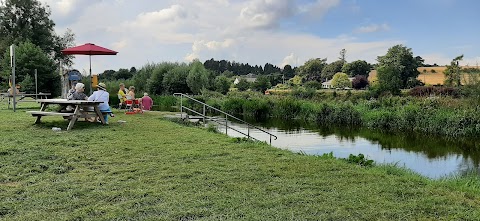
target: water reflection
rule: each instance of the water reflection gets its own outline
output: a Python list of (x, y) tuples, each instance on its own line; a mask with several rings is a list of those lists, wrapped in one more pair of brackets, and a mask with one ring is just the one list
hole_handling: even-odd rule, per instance
[[(391, 134), (360, 128), (321, 127), (300, 121), (290, 120), (271, 119), (259, 122), (252, 119), (244, 119), (278, 136), (278, 140), (272, 142), (273, 146), (297, 152), (301, 151), (308, 154), (317, 155), (332, 152), (337, 157), (347, 158), (349, 154), (363, 154), (379, 163), (392, 163), (403, 166), (423, 175), (433, 178), (437, 178), (452, 175), (461, 175), (473, 172), (480, 173), (480, 139), (466, 139), (448, 140), (441, 137), (427, 136), (420, 134)], [(251, 131), (252, 136), (268, 142), (270, 136), (256, 131)], [(233, 122), (234, 127), (241, 131), (246, 132), (246, 126)], [(229, 136), (242, 136), (229, 130)]]

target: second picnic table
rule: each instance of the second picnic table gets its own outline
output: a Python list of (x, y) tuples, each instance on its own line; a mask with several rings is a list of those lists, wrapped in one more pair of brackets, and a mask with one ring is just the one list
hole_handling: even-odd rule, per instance
[[(85, 118), (94, 117), (99, 118), (102, 124), (106, 124), (101, 111), (99, 110), (98, 105), (103, 102), (99, 101), (73, 100), (60, 99), (38, 99), (37, 102), (41, 103), (40, 111), (26, 111), (33, 116), (37, 118), (35, 122), (36, 124), (40, 123), (41, 117), (46, 116), (61, 116), (66, 119), (69, 119), (69, 123), (67, 129), (68, 130), (72, 129), (77, 119), (81, 118)], [(60, 106), (60, 110), (56, 111), (47, 111), (47, 106), (52, 104)], [(75, 108), (73, 112), (66, 111), (66, 106), (71, 106)]]

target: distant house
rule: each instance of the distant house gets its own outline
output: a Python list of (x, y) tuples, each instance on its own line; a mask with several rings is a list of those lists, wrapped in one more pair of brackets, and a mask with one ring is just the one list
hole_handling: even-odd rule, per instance
[(249, 82), (255, 82), (257, 78), (258, 77), (254, 74), (252, 73), (248, 73), (250, 74), (245, 75), (245, 79)]
[[(330, 89), (334, 88), (332, 86), (332, 81), (334, 79), (332, 79), (330, 80), (329, 80), (325, 82), (322, 83), (322, 88), (325, 89)], [(350, 80), (351, 83), (353, 81), (354, 77), (347, 78)]]
[(237, 85), (240, 81), (241, 80), (237, 77), (236, 79), (235, 77), (234, 85)]
[(332, 88), (332, 83), (331, 85), (332, 81), (333, 80), (330, 80), (322, 83), (322, 88), (324, 89), (328, 89)]

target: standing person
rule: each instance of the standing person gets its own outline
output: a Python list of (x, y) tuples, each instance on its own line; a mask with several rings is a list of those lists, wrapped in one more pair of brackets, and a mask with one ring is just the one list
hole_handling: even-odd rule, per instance
[(106, 85), (103, 83), (99, 83), (97, 86), (97, 91), (96, 91), (87, 99), (90, 101), (99, 101), (103, 102), (98, 105), (100, 106), (98, 106), (101, 112), (106, 112), (111, 114), (105, 114), (104, 117), (106, 124), (108, 124), (108, 115), (111, 115), (109, 116), (114, 117), (114, 115), (111, 111), (109, 104), (109, 94), (106, 89)]
[(120, 87), (118, 92), (118, 96), (120, 101), (120, 104), (124, 104), (127, 99), (127, 91), (124, 84), (122, 83), (120, 83), (119, 86)]
[(148, 93), (144, 93), (144, 95), (141, 99), (141, 102), (143, 106), (143, 110), (151, 110), (151, 108), (153, 105), (153, 101), (151, 97), (149, 97)]

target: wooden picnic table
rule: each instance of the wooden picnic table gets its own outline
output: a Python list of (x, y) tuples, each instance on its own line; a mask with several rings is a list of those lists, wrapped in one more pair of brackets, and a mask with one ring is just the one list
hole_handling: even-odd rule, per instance
[[(17, 102), (21, 101), (27, 97), (30, 97), (36, 100), (38, 99), (36, 98), (44, 99), (48, 99), (46, 98), (52, 94), (50, 93), (43, 93), (41, 92), (37, 94), (21, 93), (23, 92), (15, 94), (15, 97), (19, 97), (21, 98), (17, 100)], [(9, 108), (11, 103), (13, 103), (13, 95), (7, 92), (8, 93), (0, 93), (1, 98), (2, 102), (6, 99), (4, 98), (8, 98), (8, 110)]]
[[(41, 117), (46, 116), (61, 116), (66, 119), (69, 119), (69, 123), (67, 129), (68, 130), (72, 129), (76, 121), (80, 118), (87, 118), (92, 117), (99, 118), (102, 124), (106, 124), (101, 111), (99, 110), (98, 105), (102, 103), (101, 101), (72, 100), (62, 99), (38, 99), (37, 102), (42, 104), (41, 105), (40, 111), (28, 111), (26, 112), (37, 118), (35, 122), (36, 124), (40, 123)], [(47, 106), (52, 104), (56, 105), (60, 105), (60, 110), (56, 111), (47, 111)], [(68, 105), (74, 107), (74, 111), (70, 112), (66, 111)]]

